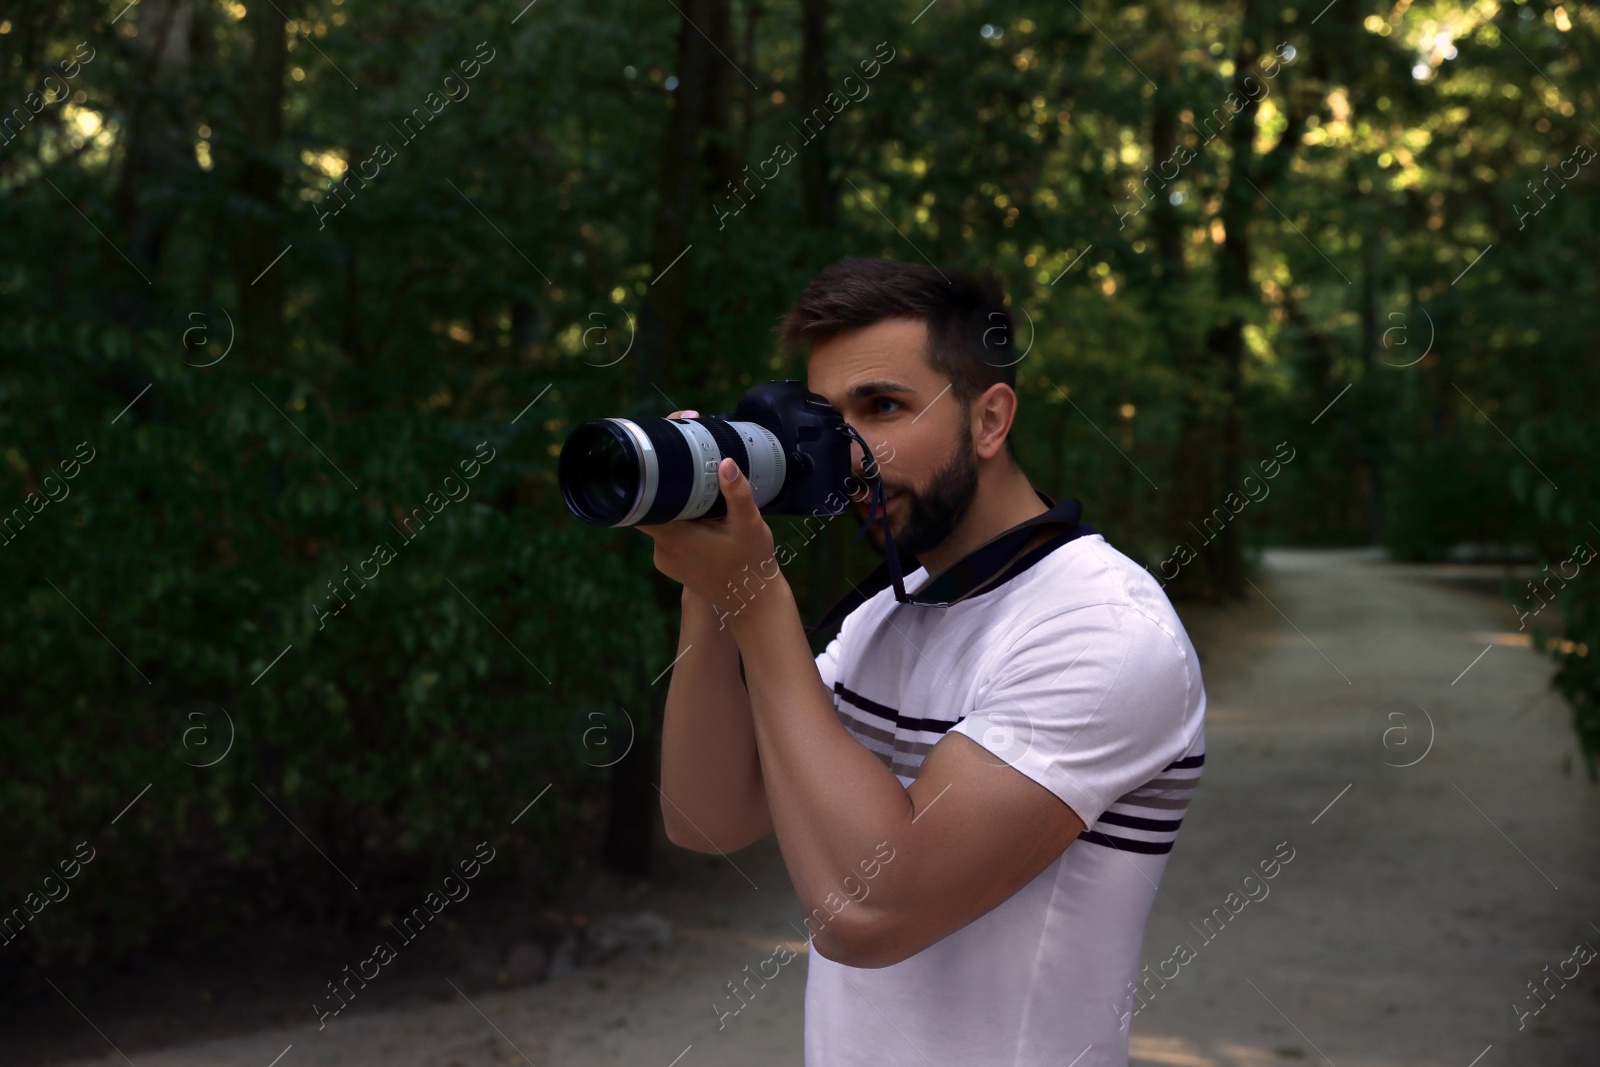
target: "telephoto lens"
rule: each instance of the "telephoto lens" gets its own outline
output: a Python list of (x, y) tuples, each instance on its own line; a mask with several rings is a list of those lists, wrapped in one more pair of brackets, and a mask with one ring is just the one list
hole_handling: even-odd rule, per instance
[(781, 442), (769, 429), (752, 422), (735, 422), (712, 416), (687, 419), (643, 418), (634, 420), (615, 418), (592, 420), (576, 428), (562, 448), (557, 473), (568, 508), (585, 521), (595, 525), (626, 526), (716, 516), (727, 511), (719, 489), (717, 471), (721, 458), (732, 457), (750, 480), (758, 508), (772, 501), (783, 485), (787, 462)]
[(581, 424), (567, 437), (558, 461), (558, 480), (565, 503), (573, 514), (589, 524), (618, 527), (725, 515), (726, 503), (720, 492), (717, 470), (722, 458), (732, 458), (751, 485), (757, 507), (770, 514), (838, 515), (847, 508), (851, 482), (851, 429), (824, 397), (810, 392), (799, 380), (765, 382), (746, 391), (733, 413), (683, 419), (653, 417), (592, 419)]

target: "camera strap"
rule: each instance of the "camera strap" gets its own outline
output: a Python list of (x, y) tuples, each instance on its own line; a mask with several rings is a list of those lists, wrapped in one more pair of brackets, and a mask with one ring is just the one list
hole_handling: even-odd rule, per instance
[[(1027, 569), (1057, 548), (1077, 538), (1099, 532), (1080, 522), (1082, 504), (1072, 497), (1058, 504), (1042, 491), (1034, 490), (1048, 510), (995, 536), (929, 579), (912, 594), (905, 591), (901, 567), (882, 507), (883, 491), (874, 464), (871, 470), (863, 469), (874, 484), (874, 513), (863, 526), (863, 534), (876, 516), (883, 523), (886, 559), (859, 584), (852, 583), (852, 591), (833, 605), (815, 625), (806, 630), (808, 637), (820, 633), (832, 634), (850, 612), (884, 589), (893, 585), (897, 602), (944, 608), (993, 588)], [(1040, 543), (1034, 543), (1041, 528), (1054, 528), (1058, 531)]]

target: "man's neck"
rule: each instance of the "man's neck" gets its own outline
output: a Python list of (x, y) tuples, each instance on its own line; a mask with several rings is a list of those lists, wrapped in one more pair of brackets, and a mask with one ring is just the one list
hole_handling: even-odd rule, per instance
[(1002, 465), (991, 475), (979, 478), (979, 486), (968, 512), (955, 532), (941, 544), (917, 558), (931, 576), (937, 574), (981, 545), (1015, 526), (1049, 510), (1020, 469), (1002, 461)]

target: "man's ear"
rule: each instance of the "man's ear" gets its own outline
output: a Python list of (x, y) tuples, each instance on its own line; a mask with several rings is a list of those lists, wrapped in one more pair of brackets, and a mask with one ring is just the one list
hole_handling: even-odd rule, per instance
[(976, 399), (971, 406), (971, 427), (974, 449), (979, 459), (986, 460), (992, 459), (1004, 450), (1006, 440), (1014, 421), (1017, 405), (1016, 394), (1012, 388), (1003, 383), (995, 383)]

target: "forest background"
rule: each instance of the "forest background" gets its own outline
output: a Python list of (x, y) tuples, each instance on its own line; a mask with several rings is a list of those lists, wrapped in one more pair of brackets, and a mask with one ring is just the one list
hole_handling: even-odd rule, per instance
[[(1590, 771), (1600, 734), (1600, 606), (1591, 545), (1600, 544), (1597, 395), (1600, 14), (1543, 2), (928, 3), (843, 5), (829, 0), (567, 0), (465, 5), (445, 0), (48, 0), (0, 13), (0, 826), (0, 905), (23, 904), (84, 842), (94, 855), (63, 906), (36, 907), (12, 959), (97, 961), (207, 938), (267, 914), (346, 929), (370, 925), (493, 831), (511, 857), (493, 873), (543, 893), (587, 850), (624, 875), (652, 869), (661, 677), (674, 658), (677, 588), (653, 572), (642, 536), (581, 526), (562, 507), (553, 462), (567, 431), (588, 417), (726, 410), (751, 383), (805, 372), (777, 355), (774, 324), (813, 272), (847, 254), (999, 271), (1016, 316), (1019, 457), (1041, 489), (1085, 501), (1085, 520), (1159, 576), (1178, 603), (1243, 597), (1258, 546), (1382, 544), (1401, 560), (1492, 559), (1523, 565), (1504, 593), (1555, 664)], [(875, 561), (842, 525), (810, 541), (787, 570), (811, 620)], [(424, 505), (432, 521), (399, 530)]]

